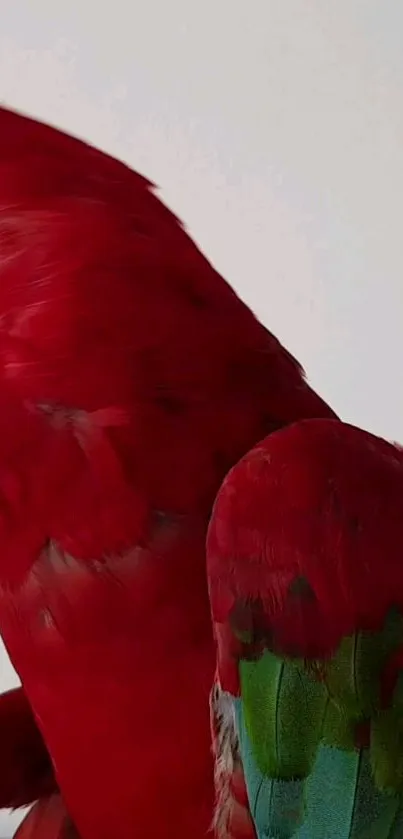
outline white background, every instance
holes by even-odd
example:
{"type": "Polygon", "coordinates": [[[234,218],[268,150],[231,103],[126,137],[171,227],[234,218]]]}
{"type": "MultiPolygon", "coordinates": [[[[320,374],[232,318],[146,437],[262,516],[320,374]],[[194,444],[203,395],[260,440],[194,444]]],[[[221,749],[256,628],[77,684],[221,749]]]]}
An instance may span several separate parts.
{"type": "MultiPolygon", "coordinates": [[[[313,384],[345,419],[393,439],[403,440],[403,236],[403,8],[401,0],[171,0],[116,0],[106,3],[73,0],[0,2],[0,100],[76,133],[125,160],[160,185],[162,195],[184,221],[203,250],[261,318],[303,363],[313,384]]],[[[16,679],[4,655],[0,660],[0,688],[9,687],[16,679]]],[[[2,817],[0,833],[11,830],[11,821],[2,817]]]]}

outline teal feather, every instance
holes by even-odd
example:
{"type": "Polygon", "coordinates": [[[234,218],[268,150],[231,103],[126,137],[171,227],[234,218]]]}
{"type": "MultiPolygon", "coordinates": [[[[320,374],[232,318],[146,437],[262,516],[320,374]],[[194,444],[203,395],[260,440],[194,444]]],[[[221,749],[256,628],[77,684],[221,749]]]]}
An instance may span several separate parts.
{"type": "Polygon", "coordinates": [[[278,839],[289,839],[303,822],[304,818],[304,780],[288,781],[269,777],[260,770],[256,762],[246,726],[241,699],[235,701],[235,716],[240,750],[250,806],[256,829],[258,839],[270,839],[274,837],[278,839]]]}
{"type": "Polygon", "coordinates": [[[400,807],[397,813],[388,839],[402,839],[403,833],[403,807],[400,807]]]}
{"type": "Polygon", "coordinates": [[[348,751],[321,745],[314,770],[307,783],[306,798],[307,796],[306,819],[300,831],[295,834],[295,839],[391,839],[393,826],[399,812],[403,813],[403,803],[397,794],[390,794],[381,791],[375,786],[367,750],[348,751]]]}
{"type": "Polygon", "coordinates": [[[236,700],[236,721],[250,805],[259,839],[403,839],[403,799],[395,793],[378,790],[373,779],[368,752],[364,750],[348,751],[323,745],[319,749],[313,770],[307,780],[285,780],[269,778],[261,772],[256,762],[246,727],[241,700],[236,700]]]}

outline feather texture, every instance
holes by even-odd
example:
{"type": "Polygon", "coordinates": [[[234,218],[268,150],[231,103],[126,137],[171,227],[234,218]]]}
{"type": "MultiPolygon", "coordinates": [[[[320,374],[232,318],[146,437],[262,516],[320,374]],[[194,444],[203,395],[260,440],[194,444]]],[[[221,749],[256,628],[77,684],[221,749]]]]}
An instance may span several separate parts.
{"type": "Polygon", "coordinates": [[[258,661],[249,661],[241,660],[239,665],[244,723],[252,746],[256,761],[262,773],[275,778],[305,778],[312,770],[322,733],[327,701],[327,693],[323,683],[309,678],[302,668],[298,667],[294,662],[282,660],[266,651],[258,661]]]}
{"type": "Polygon", "coordinates": [[[223,689],[233,693],[237,709],[237,727],[246,783],[258,837],[282,839],[389,839],[400,834],[403,810],[402,663],[403,635],[403,597],[401,556],[403,543],[403,451],[368,433],[337,421],[305,420],[271,435],[243,458],[225,480],[217,498],[207,540],[210,595],[220,653],[219,676],[223,689]]]}
{"type": "Polygon", "coordinates": [[[68,816],[60,795],[55,794],[47,798],[43,799],[34,804],[30,811],[24,819],[16,833],[14,839],[55,839],[79,839],[78,835],[73,824],[68,816]]]}
{"type": "Polygon", "coordinates": [[[56,130],[5,109],[0,111],[0,629],[51,756],[67,809],[83,839],[132,839],[132,835],[202,839],[210,825],[214,799],[208,702],[215,666],[205,568],[205,533],[215,493],[228,469],[263,436],[297,418],[334,414],[309,387],[298,363],[258,321],[198,250],[174,215],[159,201],[150,183],[121,163],[56,130]]]}
{"type": "Polygon", "coordinates": [[[33,714],[25,694],[20,688],[0,694],[0,737],[1,749],[0,772],[0,808],[19,808],[27,805],[38,798],[52,794],[55,790],[55,782],[52,764],[44,743],[36,724],[33,714]]]}
{"type": "Polygon", "coordinates": [[[214,774],[216,794],[216,805],[213,826],[217,839],[255,839],[255,828],[250,813],[238,735],[235,723],[235,717],[236,711],[232,697],[221,690],[217,680],[211,693],[210,704],[213,751],[215,770],[214,774]]]}

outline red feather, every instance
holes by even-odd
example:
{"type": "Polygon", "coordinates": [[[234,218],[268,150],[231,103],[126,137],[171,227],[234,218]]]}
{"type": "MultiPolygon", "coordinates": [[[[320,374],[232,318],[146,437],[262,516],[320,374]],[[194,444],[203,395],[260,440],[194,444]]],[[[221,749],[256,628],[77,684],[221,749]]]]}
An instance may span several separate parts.
{"type": "Polygon", "coordinates": [[[33,800],[51,794],[56,789],[52,765],[42,738],[36,725],[33,714],[24,692],[20,689],[15,689],[0,695],[0,737],[1,749],[0,772],[0,808],[18,808],[30,804],[33,800]]]}
{"type": "Polygon", "coordinates": [[[263,436],[297,418],[334,414],[308,386],[299,365],[258,321],[201,254],[172,213],[159,201],[149,183],[122,164],[62,133],[4,109],[0,110],[0,563],[0,629],[54,763],[59,786],[82,839],[143,836],[204,838],[213,814],[213,786],[208,703],[215,663],[205,571],[205,533],[214,496],[228,469],[263,436]]]}
{"type": "MultiPolygon", "coordinates": [[[[343,638],[359,630],[378,631],[392,606],[403,610],[401,547],[403,543],[403,452],[392,444],[352,426],[332,420],[317,419],[299,422],[271,435],[245,456],[227,476],[217,498],[208,537],[208,570],[212,608],[220,651],[220,677],[223,687],[233,692],[237,690],[237,657],[254,657],[265,646],[281,654],[313,659],[331,656],[343,638]]],[[[384,681],[393,689],[393,675],[385,672],[384,681]]]]}
{"type": "Polygon", "coordinates": [[[51,797],[38,801],[31,809],[21,824],[16,833],[14,839],[55,839],[79,839],[78,835],[73,824],[68,816],[67,812],[60,795],[52,795],[51,797]]]}

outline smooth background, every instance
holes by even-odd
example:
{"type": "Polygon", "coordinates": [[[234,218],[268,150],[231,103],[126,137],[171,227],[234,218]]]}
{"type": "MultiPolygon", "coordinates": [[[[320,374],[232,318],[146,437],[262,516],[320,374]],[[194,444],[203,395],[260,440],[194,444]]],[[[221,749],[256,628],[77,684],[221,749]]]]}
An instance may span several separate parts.
{"type": "MultiPolygon", "coordinates": [[[[403,385],[401,373],[403,353],[403,8],[401,0],[151,0],[116,0],[105,5],[87,0],[0,2],[0,100],[82,136],[127,161],[161,186],[161,195],[187,224],[200,246],[261,318],[303,363],[313,384],[345,419],[393,439],[403,440],[403,385]]],[[[7,688],[17,680],[4,654],[0,659],[0,689],[7,688]]],[[[0,814],[0,832],[7,836],[13,820],[0,814]]]]}

